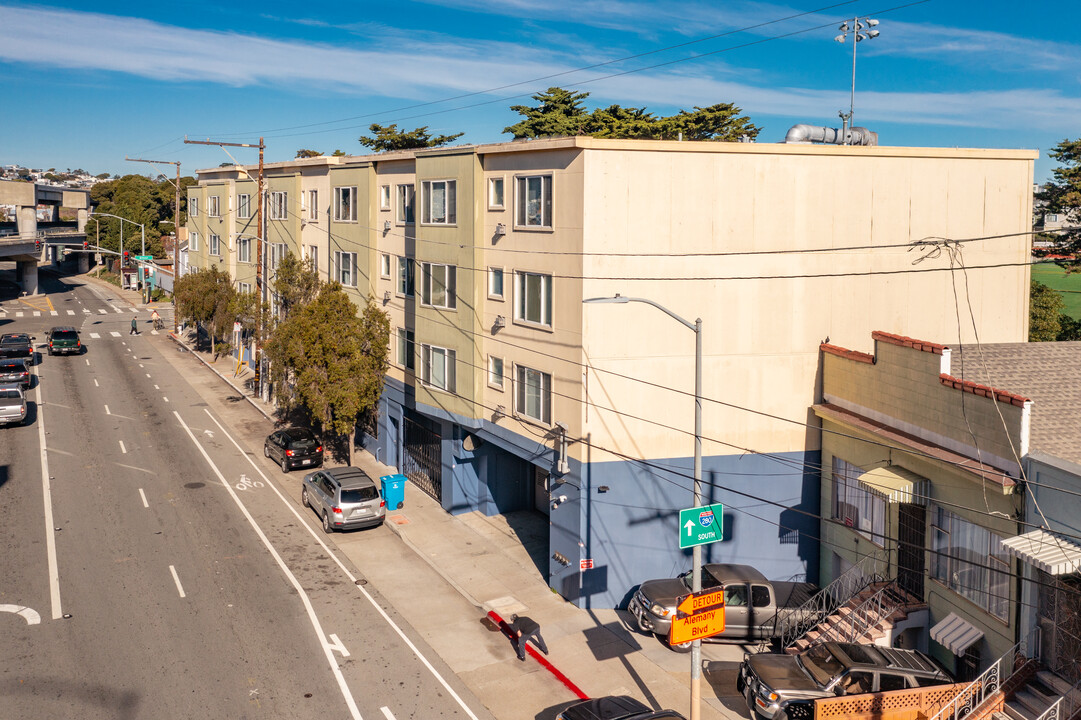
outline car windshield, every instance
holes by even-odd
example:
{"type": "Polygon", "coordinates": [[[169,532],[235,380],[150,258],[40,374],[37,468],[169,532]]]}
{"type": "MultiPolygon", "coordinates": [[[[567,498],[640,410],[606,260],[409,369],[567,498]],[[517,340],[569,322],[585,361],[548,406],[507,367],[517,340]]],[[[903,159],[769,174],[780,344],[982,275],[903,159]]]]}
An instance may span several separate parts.
{"type": "Polygon", "coordinates": [[[78,334],[74,331],[58,331],[51,334],[52,340],[74,340],[78,339],[78,334]]]}
{"type": "Polygon", "coordinates": [[[7,345],[24,345],[28,343],[27,339],[19,338],[8,338],[1,341],[0,340],[0,344],[7,345]]]}
{"type": "Polygon", "coordinates": [[[346,489],[342,489],[341,494],[341,501],[343,504],[354,503],[358,503],[373,500],[379,497],[376,487],[362,487],[364,488],[346,489]]]}
{"type": "Polygon", "coordinates": [[[14,400],[19,399],[21,395],[18,390],[12,389],[0,389],[0,399],[7,400],[14,400]]]}
{"type": "Polygon", "coordinates": [[[844,670],[844,666],[829,650],[825,645],[817,645],[797,656],[797,661],[819,686],[826,687],[830,681],[844,670]]]}

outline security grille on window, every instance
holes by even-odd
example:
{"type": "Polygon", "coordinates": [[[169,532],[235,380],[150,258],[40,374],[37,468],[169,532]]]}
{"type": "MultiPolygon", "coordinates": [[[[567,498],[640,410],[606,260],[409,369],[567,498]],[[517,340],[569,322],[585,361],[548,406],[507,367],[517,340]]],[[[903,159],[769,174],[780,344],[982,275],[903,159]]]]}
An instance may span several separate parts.
{"type": "Polygon", "coordinates": [[[402,295],[410,297],[414,295],[414,262],[409,258],[397,257],[398,269],[397,292],[402,295]]]}
{"type": "Polygon", "coordinates": [[[237,238],[238,262],[247,263],[251,263],[251,238],[244,236],[237,238]]]}
{"type": "Polygon", "coordinates": [[[940,507],[932,507],[932,533],[931,576],[1001,620],[1009,621],[1010,561],[1001,544],[1002,538],[986,529],[940,507]]]}
{"type": "Polygon", "coordinates": [[[313,189],[308,191],[308,219],[314,221],[318,220],[318,190],[313,189]]]}
{"type": "Polygon", "coordinates": [[[219,256],[221,255],[220,246],[220,237],[216,234],[209,234],[209,253],[212,255],[219,256]]]}
{"type": "Polygon", "coordinates": [[[515,272],[515,319],[550,327],[552,323],[552,276],[525,272],[515,272]]]}
{"type": "Polygon", "coordinates": [[[274,220],[285,220],[288,216],[288,192],[271,192],[270,197],[269,219],[274,220]]]}
{"type": "Polygon", "coordinates": [[[433,224],[454,224],[456,220],[456,181],[449,180],[441,181],[423,181],[422,186],[422,223],[433,224]]]}
{"type": "Polygon", "coordinates": [[[882,494],[874,492],[859,483],[857,478],[865,472],[860,468],[842,459],[834,457],[832,464],[832,519],[842,522],[877,544],[883,545],[884,541],[887,500],[882,494]]]}
{"type": "Polygon", "coordinates": [[[537,370],[522,366],[517,366],[516,377],[515,410],[518,414],[531,418],[545,424],[551,424],[551,375],[537,370]]]}
{"type": "Polygon", "coordinates": [[[455,377],[456,373],[455,366],[456,354],[454,350],[428,345],[422,345],[422,379],[425,384],[450,392],[455,392],[455,377]]]}
{"type": "Polygon", "coordinates": [[[438,307],[452,309],[456,307],[456,266],[450,265],[422,263],[422,304],[438,307]]]}
{"type": "Polygon", "coordinates": [[[515,179],[517,184],[516,197],[517,209],[516,216],[516,225],[527,227],[551,227],[552,223],[551,214],[551,176],[539,176],[519,177],[515,179]]]}
{"type": "Polygon", "coordinates": [[[199,197],[189,197],[188,206],[188,213],[190,217],[197,217],[199,213],[199,197]]]}
{"type": "Polygon", "coordinates": [[[357,266],[356,264],[357,254],[345,252],[335,251],[334,258],[336,273],[335,279],[343,286],[354,287],[357,285],[357,266]]]}
{"type": "Polygon", "coordinates": [[[239,194],[238,197],[237,218],[242,219],[247,219],[251,217],[250,204],[250,194],[239,194]]]}
{"type": "Polygon", "coordinates": [[[503,371],[504,365],[502,357],[489,356],[488,367],[488,384],[493,387],[502,390],[504,386],[504,378],[503,371]]]}
{"type": "Polygon", "coordinates": [[[355,222],[357,218],[356,198],[357,188],[355,187],[338,187],[334,188],[334,220],[338,222],[355,222]]]}
{"type": "Polygon", "coordinates": [[[415,188],[413,184],[399,184],[397,187],[396,221],[400,223],[412,223],[415,221],[414,216],[415,188]]]}
{"type": "Polygon", "coordinates": [[[397,333],[397,361],[399,365],[409,370],[415,370],[414,332],[403,328],[398,328],[397,333]]]}
{"type": "Polygon", "coordinates": [[[213,217],[220,217],[220,196],[210,196],[208,199],[208,216],[213,217]]]}
{"type": "Polygon", "coordinates": [[[200,241],[199,234],[193,231],[189,233],[189,252],[198,252],[200,248],[199,239],[200,241]]]}

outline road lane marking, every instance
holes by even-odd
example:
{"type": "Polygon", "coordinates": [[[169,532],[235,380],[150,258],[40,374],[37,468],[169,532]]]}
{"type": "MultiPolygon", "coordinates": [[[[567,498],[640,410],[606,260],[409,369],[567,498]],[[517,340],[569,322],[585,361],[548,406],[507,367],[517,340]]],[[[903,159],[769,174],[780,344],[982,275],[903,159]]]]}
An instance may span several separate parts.
{"type": "Polygon", "coordinates": [[[179,596],[182,598],[186,597],[186,595],[174,566],[170,564],[169,568],[179,593],[179,596]]]}
{"type": "Polygon", "coordinates": [[[85,314],[90,314],[90,310],[87,308],[83,308],[82,311],[85,314]]]}
{"type": "Polygon", "coordinates": [[[124,444],[122,440],[119,441],[119,443],[121,451],[123,454],[127,454],[127,451],[124,444]]]}
{"type": "Polygon", "coordinates": [[[103,315],[107,314],[107,310],[103,309],[104,308],[99,308],[98,312],[103,315]]]}
{"type": "Polygon", "coordinates": [[[16,313],[16,317],[19,318],[23,317],[24,316],[24,312],[21,311],[17,311],[16,313]]]}
{"type": "Polygon", "coordinates": [[[40,317],[41,315],[41,311],[34,311],[33,314],[34,317],[40,317]]]}
{"type": "Polygon", "coordinates": [[[92,333],[89,333],[89,337],[92,339],[100,339],[100,335],[97,333],[90,332],[92,333]]]}
{"type": "Polygon", "coordinates": [[[387,720],[396,720],[394,716],[388,707],[384,706],[380,708],[380,709],[383,714],[387,720]]]}
{"type": "Polygon", "coordinates": [[[165,396],[163,396],[163,398],[164,402],[168,403],[169,401],[169,399],[165,396]]]}
{"type": "MultiPolygon", "coordinates": [[[[479,720],[469,707],[401,629],[364,587],[356,584],[357,579],[301,515],[294,503],[287,499],[256,463],[253,456],[245,451],[208,409],[204,408],[205,412],[248,462],[292,513],[332,560],[339,566],[343,573],[369,602],[430,672],[455,700],[465,713],[473,720],[479,720]]],[[[239,504],[239,497],[230,489],[235,501],[239,504]]],[[[246,509],[241,506],[243,512],[247,514],[246,509]]],[[[207,453],[200,447],[205,457],[207,453]]],[[[175,410],[173,414],[180,418],[175,410]]]]}
{"type": "Polygon", "coordinates": [[[119,307],[114,307],[115,312],[118,313],[123,313],[123,309],[119,307]]]}
{"type": "Polygon", "coordinates": [[[104,405],[106,415],[110,415],[111,414],[108,405],[104,405]]]}
{"type": "Polygon", "coordinates": [[[0,605],[0,612],[12,613],[23,617],[26,621],[28,625],[35,625],[40,624],[40,615],[34,610],[28,607],[8,604],[0,605]]]}
{"type": "Polygon", "coordinates": [[[139,367],[142,368],[145,366],[141,363],[139,363],[139,367]]]}
{"type": "Polygon", "coordinates": [[[86,365],[89,366],[90,364],[88,357],[85,361],[86,365]]]}
{"type": "Polygon", "coordinates": [[[66,311],[68,315],[75,315],[75,311],[70,309],[66,311]]]}
{"type": "Polygon", "coordinates": [[[94,379],[95,387],[100,387],[100,386],[97,379],[95,377],[94,379]]]}
{"type": "MultiPolygon", "coordinates": [[[[233,488],[177,411],[174,411],[174,415],[219,480],[223,484],[235,503],[296,591],[304,606],[317,637],[321,640],[326,637],[315,611],[308,594],[276,550],[254,518],[243,504],[233,488]]],[[[363,720],[336,658],[326,644],[322,643],[326,659],[335,678],[352,717],[356,720],[363,720]]]]}
{"type": "Polygon", "coordinates": [[[51,488],[47,454],[46,437],[41,389],[39,385],[36,389],[36,398],[38,402],[37,424],[39,433],[39,441],[42,475],[48,570],[49,578],[52,619],[60,619],[63,615],[61,604],[55,534],[56,534],[51,501],[51,488]]]}
{"type": "Polygon", "coordinates": [[[149,474],[157,474],[155,471],[144,468],[133,466],[128,465],[114,462],[113,464],[120,467],[149,474]]]}
{"type": "Polygon", "coordinates": [[[147,378],[150,378],[151,376],[148,372],[146,375],[147,378]]]}
{"type": "Polygon", "coordinates": [[[332,641],[327,644],[331,649],[337,651],[344,657],[350,657],[350,654],[336,634],[331,633],[328,637],[332,641]]]}
{"type": "Polygon", "coordinates": [[[149,508],[149,505],[143,489],[139,488],[139,492],[144,508],[149,508]]]}
{"type": "Polygon", "coordinates": [[[159,385],[155,384],[153,388],[157,390],[160,389],[159,385]]]}
{"type": "Polygon", "coordinates": [[[115,331],[110,331],[110,336],[115,337],[121,337],[121,335],[119,332],[115,331]]]}
{"type": "Polygon", "coordinates": [[[58,312],[59,311],[53,310],[49,312],[51,316],[58,316],[58,312]]]}

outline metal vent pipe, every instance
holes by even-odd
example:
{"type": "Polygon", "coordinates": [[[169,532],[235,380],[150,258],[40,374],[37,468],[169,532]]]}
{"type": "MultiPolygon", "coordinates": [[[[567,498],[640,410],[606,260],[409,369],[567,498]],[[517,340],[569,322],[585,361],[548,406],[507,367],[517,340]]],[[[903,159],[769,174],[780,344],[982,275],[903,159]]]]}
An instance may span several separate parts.
{"type": "Polygon", "coordinates": [[[863,127],[852,127],[847,130],[847,135],[841,129],[805,124],[797,124],[790,128],[785,138],[784,143],[817,143],[849,145],[874,146],[878,145],[878,134],[863,127]]]}

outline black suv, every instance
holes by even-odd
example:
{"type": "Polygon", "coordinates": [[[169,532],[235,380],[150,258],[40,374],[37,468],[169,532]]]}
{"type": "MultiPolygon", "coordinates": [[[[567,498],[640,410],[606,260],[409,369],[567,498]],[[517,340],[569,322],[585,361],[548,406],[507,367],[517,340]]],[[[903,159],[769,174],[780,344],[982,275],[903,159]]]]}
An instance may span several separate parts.
{"type": "Polygon", "coordinates": [[[271,433],[266,439],[264,445],[264,455],[280,464],[282,471],[287,473],[292,469],[300,467],[321,467],[323,462],[323,447],[311,430],[304,428],[289,428],[271,433]]]}
{"type": "Polygon", "coordinates": [[[773,719],[810,720],[814,715],[814,699],[846,695],[907,689],[952,683],[953,679],[930,658],[915,650],[893,648],[867,644],[826,642],[812,647],[796,655],[781,653],[762,653],[745,656],[737,679],[737,689],[745,698],[752,716],[773,719]]]}

